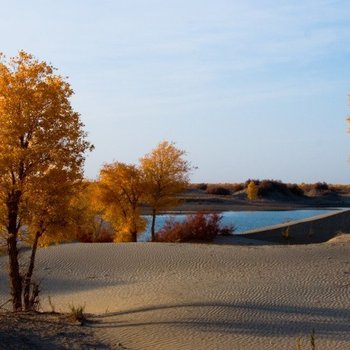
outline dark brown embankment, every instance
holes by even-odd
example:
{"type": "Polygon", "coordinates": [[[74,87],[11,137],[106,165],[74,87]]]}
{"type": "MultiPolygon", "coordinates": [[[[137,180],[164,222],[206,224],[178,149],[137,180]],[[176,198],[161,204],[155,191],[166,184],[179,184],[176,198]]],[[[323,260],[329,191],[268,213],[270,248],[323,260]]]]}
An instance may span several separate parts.
{"type": "Polygon", "coordinates": [[[341,232],[346,233],[350,233],[350,209],[345,209],[343,210],[336,210],[330,213],[320,215],[315,217],[278,225],[271,226],[267,228],[249,231],[242,235],[246,238],[286,244],[286,243],[295,244],[316,243],[325,242],[341,232]]]}

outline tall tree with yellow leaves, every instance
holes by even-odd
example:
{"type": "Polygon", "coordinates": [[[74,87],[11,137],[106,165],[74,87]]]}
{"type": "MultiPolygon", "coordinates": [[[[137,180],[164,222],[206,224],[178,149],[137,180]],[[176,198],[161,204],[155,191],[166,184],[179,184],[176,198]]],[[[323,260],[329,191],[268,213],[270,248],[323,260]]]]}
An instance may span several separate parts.
{"type": "Polygon", "coordinates": [[[248,184],[246,189],[247,197],[250,200],[256,200],[258,196],[258,187],[254,181],[250,181],[248,184]]]}
{"type": "MultiPolygon", "coordinates": [[[[72,185],[78,184],[81,180],[84,160],[84,153],[92,147],[87,140],[79,114],[72,109],[69,99],[73,93],[71,87],[61,76],[54,74],[54,68],[45,62],[38,61],[31,55],[21,51],[17,56],[8,60],[2,54],[0,58],[0,204],[2,211],[1,223],[5,229],[9,259],[9,270],[13,311],[23,310],[23,288],[26,283],[23,279],[20,269],[17,244],[21,228],[28,226],[28,230],[34,239],[34,245],[37,228],[41,231],[40,217],[47,223],[61,209],[51,207],[51,195],[57,196],[61,191],[55,192],[53,188],[59,189],[63,182],[72,185]]],[[[55,199],[61,204],[61,197],[55,199]]]]}
{"type": "Polygon", "coordinates": [[[70,226],[70,230],[73,234],[74,238],[80,241],[87,242],[109,242],[113,241],[114,233],[111,224],[107,222],[103,219],[103,209],[98,199],[99,195],[99,185],[97,181],[84,181],[79,192],[74,197],[70,203],[70,217],[71,221],[70,226]]]}
{"type": "Polygon", "coordinates": [[[167,141],[163,141],[152,151],[140,159],[145,185],[145,200],[150,205],[152,212],[151,235],[153,242],[155,238],[155,230],[156,216],[160,211],[175,207],[179,202],[177,195],[185,190],[189,183],[189,173],[192,168],[189,162],[184,159],[186,152],[175,147],[175,144],[167,141]]]}
{"type": "Polygon", "coordinates": [[[138,233],[144,230],[146,225],[146,220],[141,217],[140,212],[141,201],[144,194],[145,189],[141,173],[137,166],[126,164],[119,162],[104,165],[100,172],[99,185],[99,199],[104,211],[106,219],[110,221],[114,227],[116,232],[116,241],[136,242],[138,233]]]}
{"type": "Polygon", "coordinates": [[[70,230],[68,230],[71,221],[70,202],[80,186],[70,178],[71,174],[64,169],[51,168],[45,175],[28,185],[26,198],[27,202],[25,206],[26,214],[22,216],[26,225],[20,232],[19,236],[21,240],[27,243],[31,246],[31,250],[30,259],[25,271],[23,271],[23,299],[24,309],[27,311],[34,309],[37,301],[39,290],[38,284],[32,280],[35,263],[36,252],[38,247],[44,246],[70,238],[70,230]]]}

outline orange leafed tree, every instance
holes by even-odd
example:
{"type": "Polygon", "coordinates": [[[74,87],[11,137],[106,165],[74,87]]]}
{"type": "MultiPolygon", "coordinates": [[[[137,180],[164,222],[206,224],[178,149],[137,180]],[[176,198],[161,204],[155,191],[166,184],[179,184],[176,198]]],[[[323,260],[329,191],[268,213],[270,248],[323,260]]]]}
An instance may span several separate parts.
{"type": "Polygon", "coordinates": [[[27,237],[33,246],[46,233],[52,232],[51,238],[56,239],[57,226],[63,227],[66,223],[58,221],[59,215],[64,216],[63,210],[74,186],[79,184],[82,178],[84,155],[91,147],[87,140],[79,114],[72,109],[69,99],[74,92],[64,78],[54,73],[55,69],[45,62],[38,61],[31,55],[21,51],[18,56],[8,60],[2,54],[0,58],[0,196],[1,232],[4,232],[7,243],[9,259],[9,270],[13,311],[20,311],[23,306],[23,289],[27,288],[29,275],[24,276],[20,269],[17,244],[21,230],[27,226],[27,237]],[[61,191],[64,187],[68,191],[61,191]]]}
{"type": "Polygon", "coordinates": [[[137,234],[145,229],[146,221],[140,216],[140,205],[145,189],[140,170],[134,165],[125,164],[120,162],[104,165],[100,172],[100,176],[98,185],[99,189],[99,199],[104,211],[105,218],[112,223],[116,232],[116,241],[137,242],[137,234]]]}
{"type": "Polygon", "coordinates": [[[151,236],[153,242],[155,239],[155,230],[156,216],[160,211],[175,207],[179,202],[177,195],[185,190],[189,183],[189,173],[192,168],[189,162],[184,159],[186,152],[175,147],[174,143],[163,141],[152,151],[140,159],[141,167],[145,184],[145,199],[147,203],[151,207],[152,211],[151,236]]]}
{"type": "Polygon", "coordinates": [[[39,285],[32,281],[33,274],[37,249],[40,246],[44,246],[70,238],[68,227],[70,226],[71,217],[70,208],[70,202],[73,196],[77,191],[78,187],[78,183],[70,178],[72,174],[63,169],[59,169],[52,167],[45,175],[28,184],[25,197],[26,202],[24,206],[26,212],[21,215],[26,225],[20,229],[19,236],[20,240],[27,243],[31,246],[31,250],[30,259],[26,271],[23,271],[23,299],[24,309],[27,311],[35,309],[39,291],[39,285]]]}
{"type": "Polygon", "coordinates": [[[103,211],[98,199],[99,191],[98,184],[95,180],[94,182],[84,181],[79,192],[74,197],[70,203],[70,217],[71,221],[70,224],[71,228],[70,229],[75,239],[84,242],[112,242],[114,234],[113,230],[110,224],[103,219],[103,211]]]}

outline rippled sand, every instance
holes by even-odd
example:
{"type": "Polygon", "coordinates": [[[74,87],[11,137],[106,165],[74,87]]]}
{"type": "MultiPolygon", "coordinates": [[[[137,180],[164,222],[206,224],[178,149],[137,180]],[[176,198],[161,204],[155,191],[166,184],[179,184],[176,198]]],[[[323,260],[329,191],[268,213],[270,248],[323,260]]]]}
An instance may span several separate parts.
{"type": "MultiPolygon", "coordinates": [[[[86,312],[93,313],[91,326],[98,340],[114,349],[119,342],[129,349],[252,349],[294,349],[296,340],[300,337],[305,348],[312,329],[316,331],[316,341],[319,349],[350,349],[350,235],[344,235],[326,243],[304,246],[274,245],[248,246],[240,242],[231,245],[130,243],[126,244],[68,244],[42,249],[38,252],[36,276],[42,281],[42,293],[43,307],[49,310],[48,299],[49,294],[57,311],[67,311],[69,304],[86,304],[86,312]]],[[[9,297],[4,288],[6,277],[6,257],[0,257],[1,301],[9,297]]]]}

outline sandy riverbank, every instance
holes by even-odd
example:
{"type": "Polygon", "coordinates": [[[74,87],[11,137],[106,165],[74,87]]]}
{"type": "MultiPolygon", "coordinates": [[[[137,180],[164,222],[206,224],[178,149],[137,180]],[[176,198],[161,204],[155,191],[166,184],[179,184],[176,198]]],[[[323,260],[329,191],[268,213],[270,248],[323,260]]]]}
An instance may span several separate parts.
{"type": "Polygon", "coordinates": [[[276,193],[272,194],[267,198],[261,198],[251,201],[247,199],[245,193],[240,192],[230,195],[224,196],[208,194],[204,191],[196,190],[186,191],[181,197],[182,202],[176,209],[177,212],[185,213],[201,211],[217,212],[226,211],[250,211],[273,210],[283,210],[325,208],[350,208],[350,196],[332,192],[311,197],[307,196],[286,196],[276,193]]]}
{"type": "MultiPolygon", "coordinates": [[[[305,344],[311,329],[315,329],[319,349],[350,349],[350,248],[349,235],[343,235],[325,243],[295,246],[267,245],[245,245],[241,238],[231,245],[130,243],[126,244],[69,244],[41,249],[38,253],[36,276],[42,281],[42,293],[43,307],[49,310],[48,299],[49,294],[57,311],[67,311],[69,304],[86,305],[86,311],[94,314],[88,327],[97,342],[108,348],[116,348],[119,343],[130,349],[293,349],[297,338],[301,337],[305,344]]],[[[0,257],[1,300],[8,298],[6,287],[6,257],[0,257]]]]}

